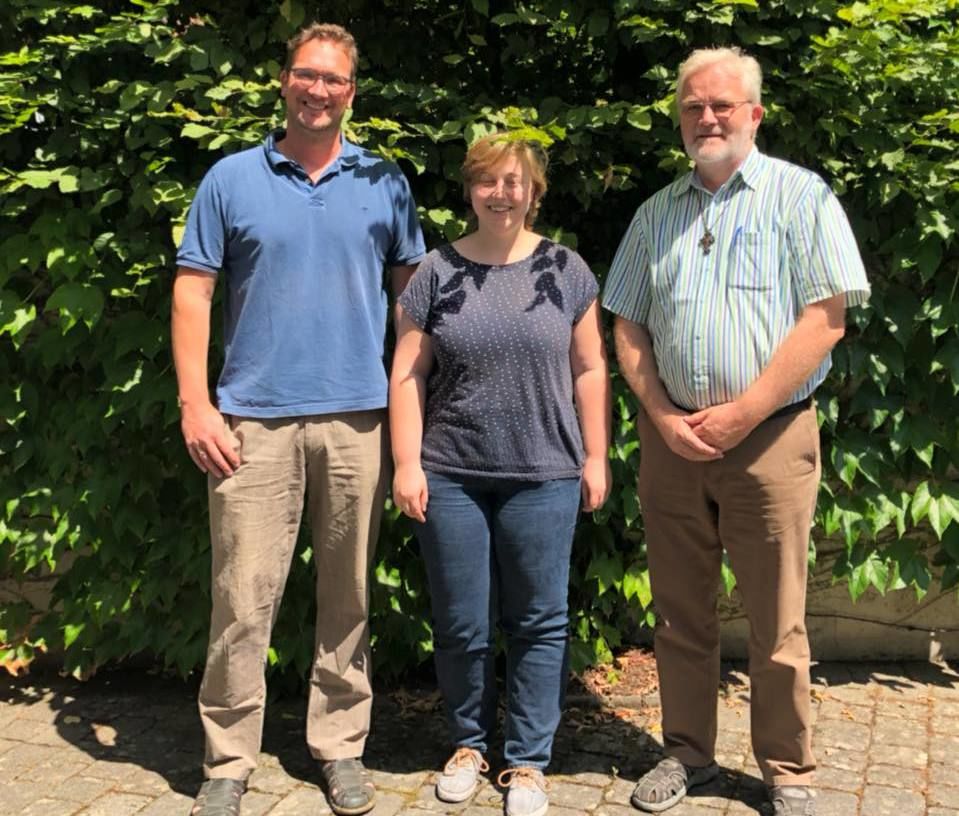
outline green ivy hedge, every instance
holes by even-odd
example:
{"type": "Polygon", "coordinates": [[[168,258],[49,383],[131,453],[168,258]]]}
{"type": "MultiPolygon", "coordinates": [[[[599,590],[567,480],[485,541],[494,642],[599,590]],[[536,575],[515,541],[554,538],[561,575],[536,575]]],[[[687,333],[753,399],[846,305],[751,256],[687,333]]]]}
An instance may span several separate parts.
{"type": "MultiPolygon", "coordinates": [[[[51,0],[5,0],[0,18],[0,576],[21,579],[60,567],[52,606],[39,614],[17,602],[0,606],[0,657],[29,659],[38,646],[62,651],[67,669],[81,675],[107,661],[147,651],[185,674],[203,661],[209,606],[205,484],[182,450],[169,350],[168,315],[175,242],[196,184],[218,156],[258,142],[282,118],[277,79],[285,38],[313,15],[351,27],[364,54],[350,137],[400,162],[411,180],[431,246],[466,229],[457,172],[467,141],[492,129],[519,129],[549,145],[552,163],[541,227],[578,248],[601,277],[637,204],[687,167],[671,106],[672,72],[693,46],[742,44],[759,58],[767,75],[762,148],[819,171],[841,196],[858,236],[875,292],[869,307],[858,309],[819,400],[826,465],[814,538],[838,537],[846,546],[834,570],[853,594],[911,587],[920,596],[937,580],[950,589],[959,583],[959,302],[955,233],[959,211],[959,50],[956,0],[869,0],[848,5],[823,0],[537,0],[351,0],[213,3],[209,0],[99,0],[96,6],[51,0]],[[935,540],[933,563],[923,554],[935,540]]],[[[607,506],[578,527],[571,591],[576,666],[608,658],[612,648],[652,620],[641,516],[633,488],[638,454],[632,397],[615,377],[614,492],[607,506]]],[[[398,672],[422,662],[432,649],[425,581],[408,525],[389,507],[375,567],[373,628],[377,671],[398,672]]],[[[269,657],[272,668],[304,674],[312,651],[313,594],[308,541],[302,540],[269,657]]]]}

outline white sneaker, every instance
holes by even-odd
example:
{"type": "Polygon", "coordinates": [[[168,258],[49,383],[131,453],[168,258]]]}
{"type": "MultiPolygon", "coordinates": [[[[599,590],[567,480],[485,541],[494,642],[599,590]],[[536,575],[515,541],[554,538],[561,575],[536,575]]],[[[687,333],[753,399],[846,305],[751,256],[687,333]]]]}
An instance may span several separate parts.
{"type": "Polygon", "coordinates": [[[479,774],[489,770],[489,766],[479,751],[465,746],[460,746],[447,762],[435,785],[436,795],[440,800],[451,803],[463,802],[475,792],[479,782],[479,774]]]}
{"type": "Polygon", "coordinates": [[[507,816],[543,816],[547,813],[549,804],[548,798],[549,784],[540,770],[529,767],[517,767],[504,770],[497,778],[497,784],[507,788],[505,811],[507,816]]]}

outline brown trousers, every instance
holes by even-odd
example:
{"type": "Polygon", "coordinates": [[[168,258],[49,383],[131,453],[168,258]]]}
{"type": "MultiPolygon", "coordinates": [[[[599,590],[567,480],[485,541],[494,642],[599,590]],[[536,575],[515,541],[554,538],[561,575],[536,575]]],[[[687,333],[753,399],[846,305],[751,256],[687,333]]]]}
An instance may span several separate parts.
{"type": "Polygon", "coordinates": [[[820,478],[820,449],[815,407],[761,423],[742,443],[715,462],[689,462],[668,449],[652,422],[641,412],[639,424],[641,443],[639,494],[646,531],[653,599],[662,622],[654,636],[660,685],[665,753],[687,764],[701,766],[713,760],[717,735],[717,690],[719,683],[719,625],[716,603],[723,547],[727,551],[750,626],[751,734],[754,754],[766,784],[809,784],[815,765],[811,747],[809,649],[804,619],[809,535],[820,478]]]}
{"type": "Polygon", "coordinates": [[[319,760],[361,757],[369,728],[371,701],[367,574],[374,551],[389,475],[385,411],[363,411],[288,419],[229,419],[229,423],[240,444],[242,463],[232,477],[209,480],[212,556],[213,604],[207,661],[198,703],[206,737],[205,776],[245,779],[256,766],[261,741],[266,688],[264,672],[270,640],[295,547],[305,498],[317,575],[317,608],[314,663],[311,671],[306,733],[310,753],[319,760]]]}

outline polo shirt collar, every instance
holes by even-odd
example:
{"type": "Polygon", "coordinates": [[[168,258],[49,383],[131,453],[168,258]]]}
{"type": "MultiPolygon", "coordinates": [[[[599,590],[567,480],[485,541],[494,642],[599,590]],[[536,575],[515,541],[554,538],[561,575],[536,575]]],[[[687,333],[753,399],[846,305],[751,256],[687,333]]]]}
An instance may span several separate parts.
{"type": "MultiPolygon", "coordinates": [[[[724,187],[733,183],[738,178],[751,189],[756,189],[761,178],[765,171],[766,159],[754,144],[744,161],[724,184],[724,187]]],[[[705,189],[694,169],[677,181],[672,192],[673,198],[678,198],[693,189],[701,190],[705,189]]]]}
{"type": "MultiPolygon", "coordinates": [[[[283,138],[286,132],[284,128],[278,128],[268,134],[263,144],[265,154],[270,165],[275,169],[285,166],[299,168],[298,163],[284,155],[277,147],[277,142],[283,138]]],[[[341,132],[340,137],[341,152],[335,161],[325,170],[324,175],[341,167],[351,168],[359,162],[361,155],[360,148],[347,140],[341,132]]]]}

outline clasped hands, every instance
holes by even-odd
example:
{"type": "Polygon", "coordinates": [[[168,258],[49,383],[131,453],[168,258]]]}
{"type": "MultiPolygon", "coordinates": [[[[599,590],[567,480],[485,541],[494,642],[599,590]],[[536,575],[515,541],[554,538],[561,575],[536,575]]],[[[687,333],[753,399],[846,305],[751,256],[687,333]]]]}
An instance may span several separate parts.
{"type": "Polygon", "coordinates": [[[738,445],[763,419],[752,414],[738,400],[712,406],[692,413],[687,413],[678,409],[661,414],[656,424],[665,442],[674,453],[690,461],[710,461],[722,458],[724,453],[738,445]]]}

